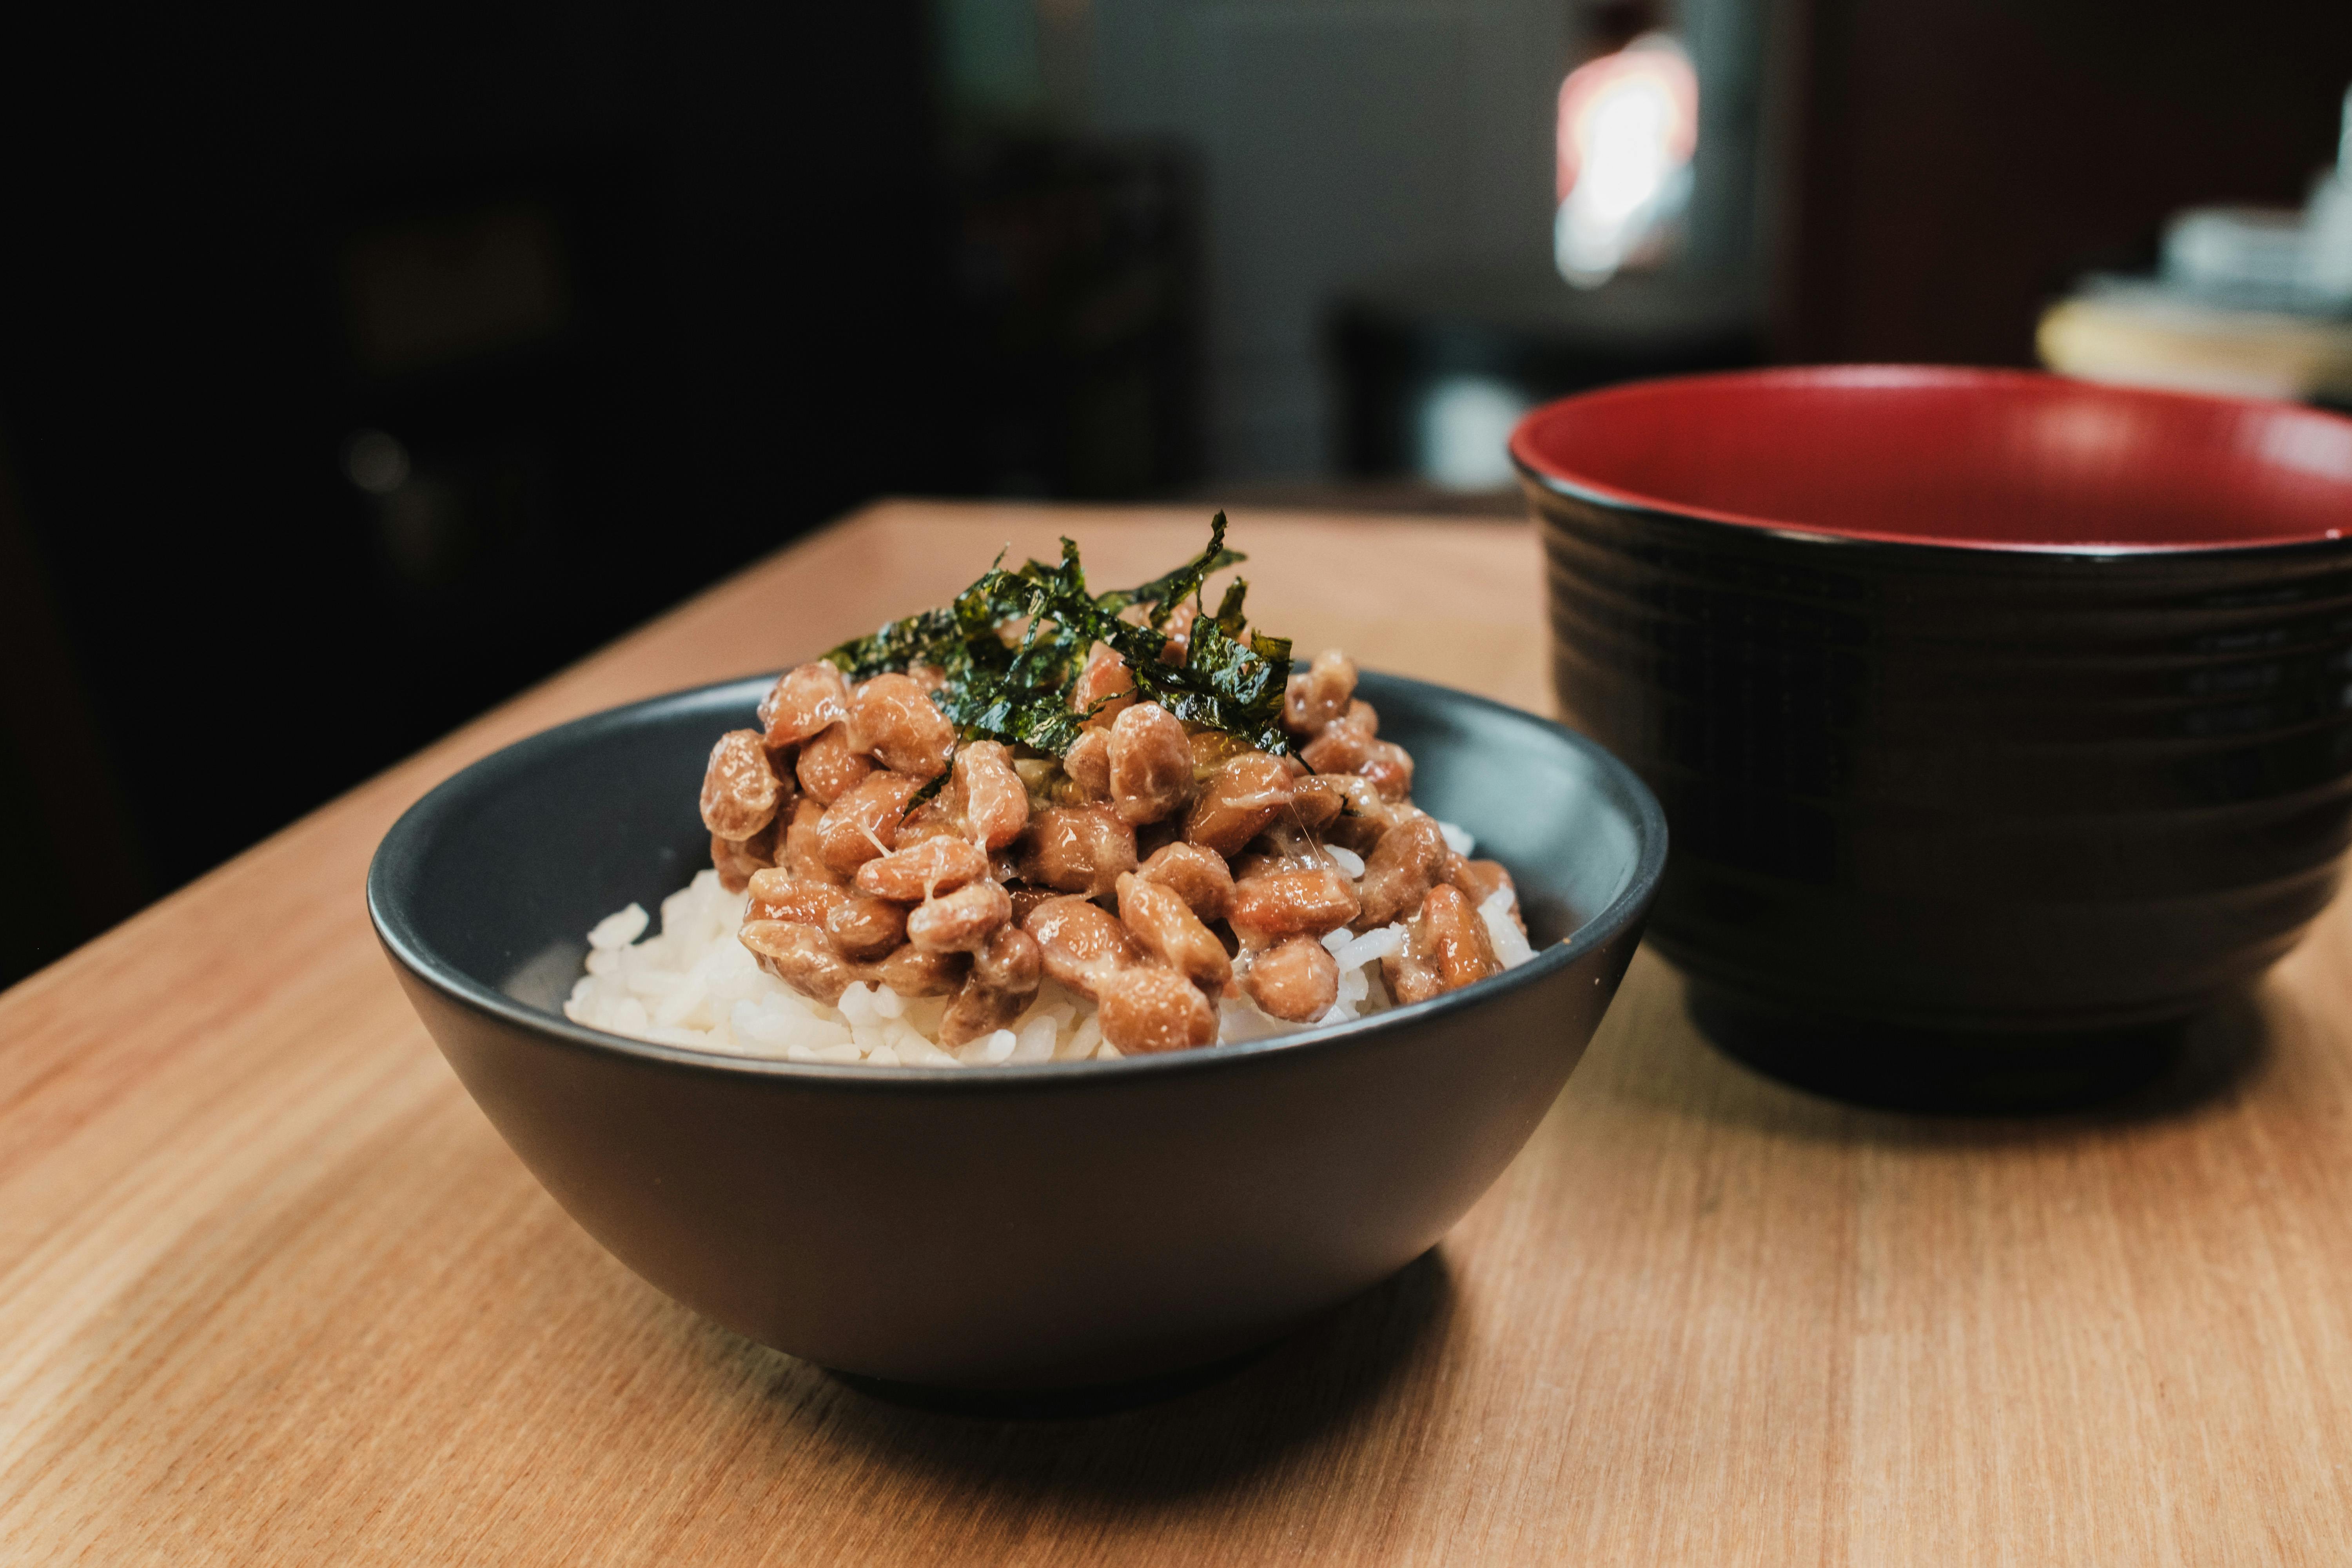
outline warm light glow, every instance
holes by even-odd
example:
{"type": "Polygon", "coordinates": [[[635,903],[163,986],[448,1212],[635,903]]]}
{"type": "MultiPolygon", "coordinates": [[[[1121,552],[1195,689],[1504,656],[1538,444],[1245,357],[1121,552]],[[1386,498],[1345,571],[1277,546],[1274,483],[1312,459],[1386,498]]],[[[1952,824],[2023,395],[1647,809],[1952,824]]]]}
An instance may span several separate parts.
{"type": "Polygon", "coordinates": [[[1559,91],[1556,149],[1558,214],[1555,231],[1555,260],[1563,277],[1580,287],[1594,287],[1655,250],[1687,201],[1697,129],[1698,83],[1686,54],[1672,37],[1651,33],[1570,73],[1559,91]]]}

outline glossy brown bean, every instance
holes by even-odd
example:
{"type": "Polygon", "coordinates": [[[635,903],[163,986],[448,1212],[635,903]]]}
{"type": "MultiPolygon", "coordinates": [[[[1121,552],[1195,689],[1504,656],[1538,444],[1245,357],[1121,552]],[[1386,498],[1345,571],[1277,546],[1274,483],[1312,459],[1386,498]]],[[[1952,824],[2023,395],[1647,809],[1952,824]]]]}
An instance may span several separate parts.
{"type": "Polygon", "coordinates": [[[1108,805],[1055,807],[1034,814],[1015,848],[1022,880],[1066,892],[1097,896],[1112,891],[1120,874],[1134,869],[1136,863],[1134,830],[1108,805]]]}
{"type": "Polygon", "coordinates": [[[1354,771],[1371,782],[1383,797],[1393,802],[1402,802],[1411,796],[1414,763],[1402,747],[1390,742],[1375,742],[1366,760],[1354,771]]]}
{"type": "Polygon", "coordinates": [[[1030,810],[1026,788],[1013,765],[1010,749],[997,742],[981,741],[966,743],[955,755],[953,787],[960,799],[963,817],[971,837],[991,853],[1011,845],[1025,827],[1030,810]]]}
{"type": "Polygon", "coordinates": [[[1292,676],[1286,686],[1284,723],[1292,731],[1302,735],[1313,735],[1347,712],[1359,678],[1355,662],[1339,650],[1328,648],[1317,656],[1307,672],[1292,676]]]}
{"type": "Polygon", "coordinates": [[[1423,1002],[1480,978],[1477,965],[1465,955],[1484,952],[1484,938],[1477,915],[1458,889],[1440,883],[1421,904],[1421,910],[1404,928],[1404,946],[1381,960],[1381,976],[1394,1002],[1423,1002]]]}
{"type": "Polygon", "coordinates": [[[749,881],[750,902],[744,920],[767,920],[823,926],[832,910],[848,896],[836,885],[794,878],[781,868],[756,872],[749,881]]]}
{"type": "Polygon", "coordinates": [[[1158,822],[1182,809],[1193,794],[1192,752],[1182,724],[1156,702],[1138,702],[1119,714],[1110,728],[1108,744],[1108,792],[1115,811],[1132,826],[1158,822]]]}
{"type": "Polygon", "coordinates": [[[794,765],[798,748],[787,748],[782,751],[768,749],[763,744],[761,750],[772,774],[778,782],[779,795],[773,821],[780,825],[790,820],[792,813],[803,793],[798,785],[794,765]]]}
{"type": "Polygon", "coordinates": [[[835,949],[847,958],[859,961],[877,961],[897,949],[908,937],[909,917],[906,905],[889,900],[861,894],[839,895],[824,917],[824,928],[835,949]]]}
{"type": "Polygon", "coordinates": [[[1328,787],[1339,795],[1343,804],[1340,814],[1318,830],[1323,840],[1369,858],[1381,837],[1393,825],[1416,814],[1409,803],[1390,802],[1381,795],[1370,781],[1355,774],[1312,774],[1317,788],[1328,787]]]}
{"type": "Polygon", "coordinates": [[[1346,800],[1340,790],[1320,775],[1309,775],[1294,778],[1291,794],[1292,816],[1298,826],[1310,834],[1319,834],[1339,817],[1345,809],[1346,800]]]}
{"type": "Polygon", "coordinates": [[[1443,883],[1430,891],[1420,914],[1410,923],[1403,949],[1382,959],[1383,978],[1393,999],[1401,1003],[1418,1002],[1469,984],[1498,970],[1482,922],[1459,889],[1443,883]]]}
{"type": "Polygon", "coordinates": [[[1044,973],[1041,947],[1034,937],[1017,926],[1007,922],[992,931],[972,956],[972,978],[995,991],[1028,997],[1036,992],[1044,973]]]}
{"type": "Polygon", "coordinates": [[[1484,923],[1461,890],[1445,883],[1432,889],[1423,903],[1418,923],[1425,929],[1421,949],[1433,965],[1442,991],[1456,990],[1499,971],[1484,923]]]}
{"type": "Polygon", "coordinates": [[[888,988],[906,997],[950,994],[962,983],[969,970],[969,958],[961,952],[934,952],[919,948],[910,942],[901,946],[881,961],[863,967],[859,977],[888,988]]]}
{"type": "Polygon", "coordinates": [[[1217,1013],[1200,989],[1171,969],[1158,963],[1142,963],[1109,975],[1104,983],[1098,1016],[1105,1038],[1123,1054],[1148,1054],[1200,1047],[1213,1043],[1217,1034],[1217,1013]]]}
{"type": "Polygon", "coordinates": [[[1318,785],[1327,786],[1341,796],[1345,816],[1367,817],[1382,831],[1418,814],[1414,807],[1391,801],[1381,795],[1372,782],[1357,774],[1313,774],[1318,785]]]}
{"type": "Polygon", "coordinates": [[[775,816],[783,788],[772,771],[759,731],[747,729],[730,731],[721,736],[710,752],[699,800],[700,813],[706,827],[716,837],[740,841],[751,838],[771,823],[775,816]]]}
{"type": "Polygon", "coordinates": [[[1072,804],[1108,800],[1111,787],[1109,729],[1106,726],[1083,732],[1062,760],[1062,769],[1068,787],[1054,795],[1055,804],[1072,804]]]}
{"type": "Polygon", "coordinates": [[[1325,724],[1302,752],[1319,772],[1340,773],[1354,773],[1372,755],[1380,739],[1378,713],[1371,705],[1360,700],[1349,701],[1344,713],[1325,724]],[[1332,765],[1327,765],[1317,758],[1328,758],[1332,765]]]}
{"type": "Polygon", "coordinates": [[[795,771],[801,787],[813,798],[829,806],[877,771],[873,760],[855,748],[845,723],[831,725],[801,747],[795,771]]]}
{"type": "Polygon", "coordinates": [[[1369,858],[1386,827],[1382,825],[1357,816],[1344,813],[1322,828],[1319,837],[1326,844],[1349,850],[1362,858],[1369,858]]]}
{"type": "Polygon", "coordinates": [[[1260,1008],[1272,1016],[1297,1023],[1311,1023],[1324,1016],[1337,1002],[1339,973],[1335,957],[1314,937],[1300,935],[1285,940],[1256,957],[1244,978],[1243,987],[1260,1008]]]}
{"type": "Polygon", "coordinates": [[[1000,876],[1000,880],[1005,883],[1013,909],[1013,921],[1015,925],[1025,926],[1028,916],[1036,909],[1065,895],[1055,889],[1036,887],[1024,882],[1009,881],[1000,876]]]}
{"type": "Polygon", "coordinates": [[[973,882],[925,901],[906,917],[905,929],[908,941],[929,952],[971,952],[980,948],[992,932],[1003,926],[1011,918],[1012,907],[1009,896],[1002,885],[992,880],[973,882]]]}
{"type": "Polygon", "coordinates": [[[1276,869],[1318,869],[1333,864],[1325,854],[1319,840],[1298,821],[1296,811],[1286,811],[1273,821],[1231,863],[1235,879],[1276,869]]]}
{"type": "Polygon", "coordinates": [[[1366,859],[1366,868],[1359,883],[1363,904],[1352,928],[1364,932],[1413,916],[1420,909],[1428,891],[1442,879],[1450,852],[1433,818],[1419,813],[1382,833],[1366,859]]]}
{"type": "Polygon", "coordinates": [[[988,875],[989,858],[979,847],[963,838],[941,836],[926,838],[869,860],[856,868],[852,885],[861,892],[912,904],[948,892],[988,875]]]}
{"type": "Polygon", "coordinates": [[[757,710],[766,745],[775,749],[803,742],[848,717],[848,687],[843,673],[830,663],[816,660],[785,672],[757,710]]]}
{"type": "Polygon", "coordinates": [[[1295,935],[1319,936],[1349,924],[1360,909],[1357,892],[1335,868],[1327,867],[1272,870],[1237,878],[1229,921],[1246,946],[1259,947],[1295,935]]]}
{"type": "Polygon", "coordinates": [[[1300,759],[1318,774],[1351,774],[1371,759],[1379,743],[1374,738],[1350,727],[1335,725],[1327,727],[1300,749],[1300,759]]]}
{"type": "Polygon", "coordinates": [[[1099,642],[1092,647],[1074,686],[1071,705],[1076,711],[1088,715],[1085,722],[1090,727],[1108,727],[1124,709],[1134,701],[1134,677],[1118,654],[1099,642]]]}
{"type": "Polygon", "coordinates": [[[1231,962],[1222,944],[1173,889],[1130,873],[1118,879],[1118,899],[1120,921],[1146,952],[1213,994],[1221,991],[1233,976],[1231,962]]]}
{"type": "Polygon", "coordinates": [[[1434,967],[1424,953],[1417,952],[1409,942],[1405,948],[1383,957],[1381,962],[1383,983],[1392,1001],[1399,1005],[1428,1000],[1440,994],[1443,988],[1434,967]]]}
{"type": "Polygon", "coordinates": [[[922,685],[906,674],[892,672],[876,676],[858,686],[852,695],[850,728],[861,749],[870,751],[887,768],[926,782],[947,770],[955,742],[955,728],[934,703],[922,685]]]}
{"type": "Polygon", "coordinates": [[[1202,922],[1212,922],[1225,919],[1230,912],[1234,883],[1226,858],[1194,844],[1177,842],[1160,848],[1139,866],[1137,874],[1174,889],[1202,922]]]}
{"type": "Polygon", "coordinates": [[[1202,730],[1189,732],[1188,742],[1192,751],[1195,784],[1202,783],[1213,776],[1230,761],[1256,749],[1239,737],[1214,730],[1202,730]]]}
{"type": "Polygon", "coordinates": [[[1456,855],[1449,855],[1444,866],[1443,879],[1460,889],[1475,908],[1480,907],[1497,891],[1509,890],[1513,896],[1508,916],[1524,935],[1526,929],[1524,920],[1517,905],[1515,884],[1507,869],[1498,862],[1492,860],[1471,860],[1456,855]]]}
{"type": "Polygon", "coordinates": [[[723,888],[730,892],[744,892],[751,875],[774,864],[781,837],[779,818],[749,839],[739,842],[714,836],[709,840],[712,863],[723,888]]]}
{"type": "Polygon", "coordinates": [[[1237,853],[1289,804],[1291,781],[1280,760],[1262,752],[1251,751],[1233,758],[1201,787],[1185,819],[1184,840],[1229,858],[1237,853]]]}
{"type": "Polygon", "coordinates": [[[950,792],[944,792],[912,806],[901,818],[898,832],[897,847],[903,849],[930,839],[942,837],[962,839],[969,837],[956,803],[949,797],[950,792]]]}
{"type": "Polygon", "coordinates": [[[950,1048],[966,1044],[1014,1023],[1034,997],[1034,987],[1028,995],[1007,993],[983,984],[976,969],[966,976],[951,997],[942,1016],[938,1036],[940,1045],[950,1048]]]}
{"type": "Polygon", "coordinates": [[[840,956],[822,929],[803,923],[772,921],[750,921],[741,925],[737,935],[741,944],[755,956],[760,967],[799,993],[829,1005],[836,1004],[848,985],[859,979],[856,966],[840,956]]]}
{"type": "Polygon", "coordinates": [[[1141,961],[1142,953],[1118,920],[1083,896],[1066,896],[1052,900],[1032,910],[1023,921],[1023,930],[1037,942],[1043,972],[1065,986],[1088,998],[1099,1000],[1101,985],[1112,975],[1141,961]]]}
{"type": "Polygon", "coordinates": [[[783,834],[777,865],[796,879],[821,882],[837,882],[841,879],[825,861],[822,850],[822,824],[828,807],[810,796],[798,800],[793,816],[783,834]]]}
{"type": "Polygon", "coordinates": [[[897,829],[910,797],[920,789],[920,781],[893,772],[876,772],[828,806],[819,826],[820,846],[824,864],[837,876],[847,877],[869,860],[888,853],[896,847],[897,829]]]}

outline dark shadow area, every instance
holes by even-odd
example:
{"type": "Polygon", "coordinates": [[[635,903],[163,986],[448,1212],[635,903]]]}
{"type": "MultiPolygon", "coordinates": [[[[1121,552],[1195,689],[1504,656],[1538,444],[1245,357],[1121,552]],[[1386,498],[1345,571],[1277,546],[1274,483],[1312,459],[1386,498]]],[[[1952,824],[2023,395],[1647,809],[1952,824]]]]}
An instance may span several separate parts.
{"type": "Polygon", "coordinates": [[[2270,1069],[2282,1040],[2295,1028],[2292,1000],[2281,987],[2270,984],[2171,1025],[2051,1042],[2052,1061],[2022,1060],[2027,1047],[2012,1044],[1983,1047],[1988,1060],[1969,1061],[1966,1036],[1905,1040],[1889,1035],[1850,1036],[1811,1056],[1808,1038],[1788,1030],[1762,1036],[1749,1020],[1727,1021],[1693,985],[1684,1003],[1696,1028],[1686,1046],[1735,1068],[1719,1093],[1692,1099],[1690,1108],[1712,1117],[1769,1122],[1775,1131],[1876,1143],[1994,1146],[2085,1136],[2104,1130],[2199,1116],[2252,1092],[2270,1069]],[[1800,1094],[1795,1101],[1734,1087],[1751,1073],[1800,1094]]]}
{"type": "Polygon", "coordinates": [[[19,13],[0,26],[0,98],[26,128],[2,143],[16,286],[0,310],[1,555],[12,579],[0,642],[39,700],[0,702],[0,799],[30,803],[0,826],[12,891],[75,918],[0,924],[0,985],[720,575],[879,491],[960,488],[953,460],[903,433],[936,417],[956,372],[910,378],[898,369],[949,338],[948,198],[929,100],[927,11],[914,0],[787,17],[734,5],[689,16],[618,5],[551,12],[504,0],[457,17],[323,16],[289,28],[161,13],[128,26],[79,12],[19,13]],[[829,64],[782,91],[778,64],[804,57],[829,64]]]}
{"type": "MultiPolygon", "coordinates": [[[[836,1374],[830,1380],[856,1395],[828,1402],[826,1426],[837,1441],[865,1448],[892,1465],[915,1467],[1014,1501],[1058,1496],[1120,1502],[1167,1500],[1212,1490],[1280,1463],[1286,1457],[1355,1424],[1439,1352],[1454,1305],[1453,1282],[1441,1249],[1433,1248],[1388,1279],[1267,1348],[1189,1373],[1102,1389],[1031,1396],[944,1394],[836,1374]]],[[[801,1388],[807,1375],[795,1362],[772,1389],[801,1388]]]]}
{"type": "Polygon", "coordinates": [[[1079,1388],[1030,1391],[981,1390],[909,1384],[827,1368],[833,1379],[864,1396],[914,1411],[991,1420],[1049,1421],[1079,1419],[1115,1415],[1169,1401],[1222,1382],[1265,1354],[1269,1347],[1262,1346],[1200,1366],[1165,1374],[1079,1388]]]}
{"type": "Polygon", "coordinates": [[[2239,996],[2191,1017],[2129,1027],[2042,1036],[1913,1028],[1767,1011],[1699,982],[1686,993],[1690,1018],[1716,1048],[1749,1068],[1798,1089],[1865,1108],[1954,1116],[2050,1115],[2158,1103],[2175,1110],[2225,1090],[2250,1069],[2263,1045],[2259,1014],[2250,997],[2239,996]]]}
{"type": "Polygon", "coordinates": [[[1198,469],[1198,180],[1182,147],[949,126],[935,76],[935,6],[909,0],[791,13],[733,3],[691,8],[495,1],[457,16],[322,15],[285,28],[162,12],[130,27],[70,9],[0,19],[0,173],[11,237],[0,337],[0,873],[21,911],[0,918],[0,986],[703,586],[877,496],[898,494],[1133,497],[1190,483],[1198,469]]]}

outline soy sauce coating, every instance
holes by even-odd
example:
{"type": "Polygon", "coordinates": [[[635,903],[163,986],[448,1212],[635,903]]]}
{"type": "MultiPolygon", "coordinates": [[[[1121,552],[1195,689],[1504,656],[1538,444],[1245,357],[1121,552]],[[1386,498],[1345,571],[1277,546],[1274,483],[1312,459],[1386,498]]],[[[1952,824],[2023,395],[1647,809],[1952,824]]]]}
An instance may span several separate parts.
{"type": "MultiPolygon", "coordinates": [[[[1214,1042],[1221,998],[1242,994],[1275,1018],[1310,1024],[1333,1009],[1339,973],[1325,937],[1404,923],[1406,941],[1381,967],[1392,997],[1413,1002],[1474,983],[1500,968],[1476,909],[1511,879],[1500,865],[1454,855],[1433,820],[1411,804],[1412,758],[1379,734],[1379,714],[1356,694],[1357,667],[1340,652],[1327,650],[1288,680],[1282,709],[1291,755],[1278,756],[1145,700],[1119,654],[1096,643],[1071,692],[1077,740],[1058,759],[986,739],[961,742],[933,699],[944,678],[934,668],[852,681],[822,661],[786,671],[760,706],[757,728],[730,731],[714,747],[701,797],[716,867],[728,888],[750,893],[740,939],[765,970],[805,994],[833,1004],[852,983],[885,984],[907,995],[948,995],[939,1038],[951,1048],[1016,1021],[1046,977],[1098,1004],[1103,1037],[1123,1055],[1188,1049],[1214,1042]]],[[[1178,662],[1197,619],[1189,603],[1170,618],[1166,661],[1178,662]]]]}

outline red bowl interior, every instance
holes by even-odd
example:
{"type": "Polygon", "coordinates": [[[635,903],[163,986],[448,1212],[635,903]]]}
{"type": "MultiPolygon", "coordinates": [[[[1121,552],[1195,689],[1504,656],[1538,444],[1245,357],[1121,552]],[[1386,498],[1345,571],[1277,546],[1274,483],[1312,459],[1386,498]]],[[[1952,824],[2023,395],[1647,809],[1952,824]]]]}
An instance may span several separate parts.
{"type": "Polygon", "coordinates": [[[1801,529],[1849,537],[1983,548],[2095,551],[2248,547],[2335,539],[2352,525],[2352,420],[2301,406],[2117,387],[2028,373],[1898,366],[1852,366],[1694,376],[1621,385],[1546,405],[1521,421],[1511,440],[1513,458],[1539,479],[1601,499],[1751,526],[1801,529]]]}

